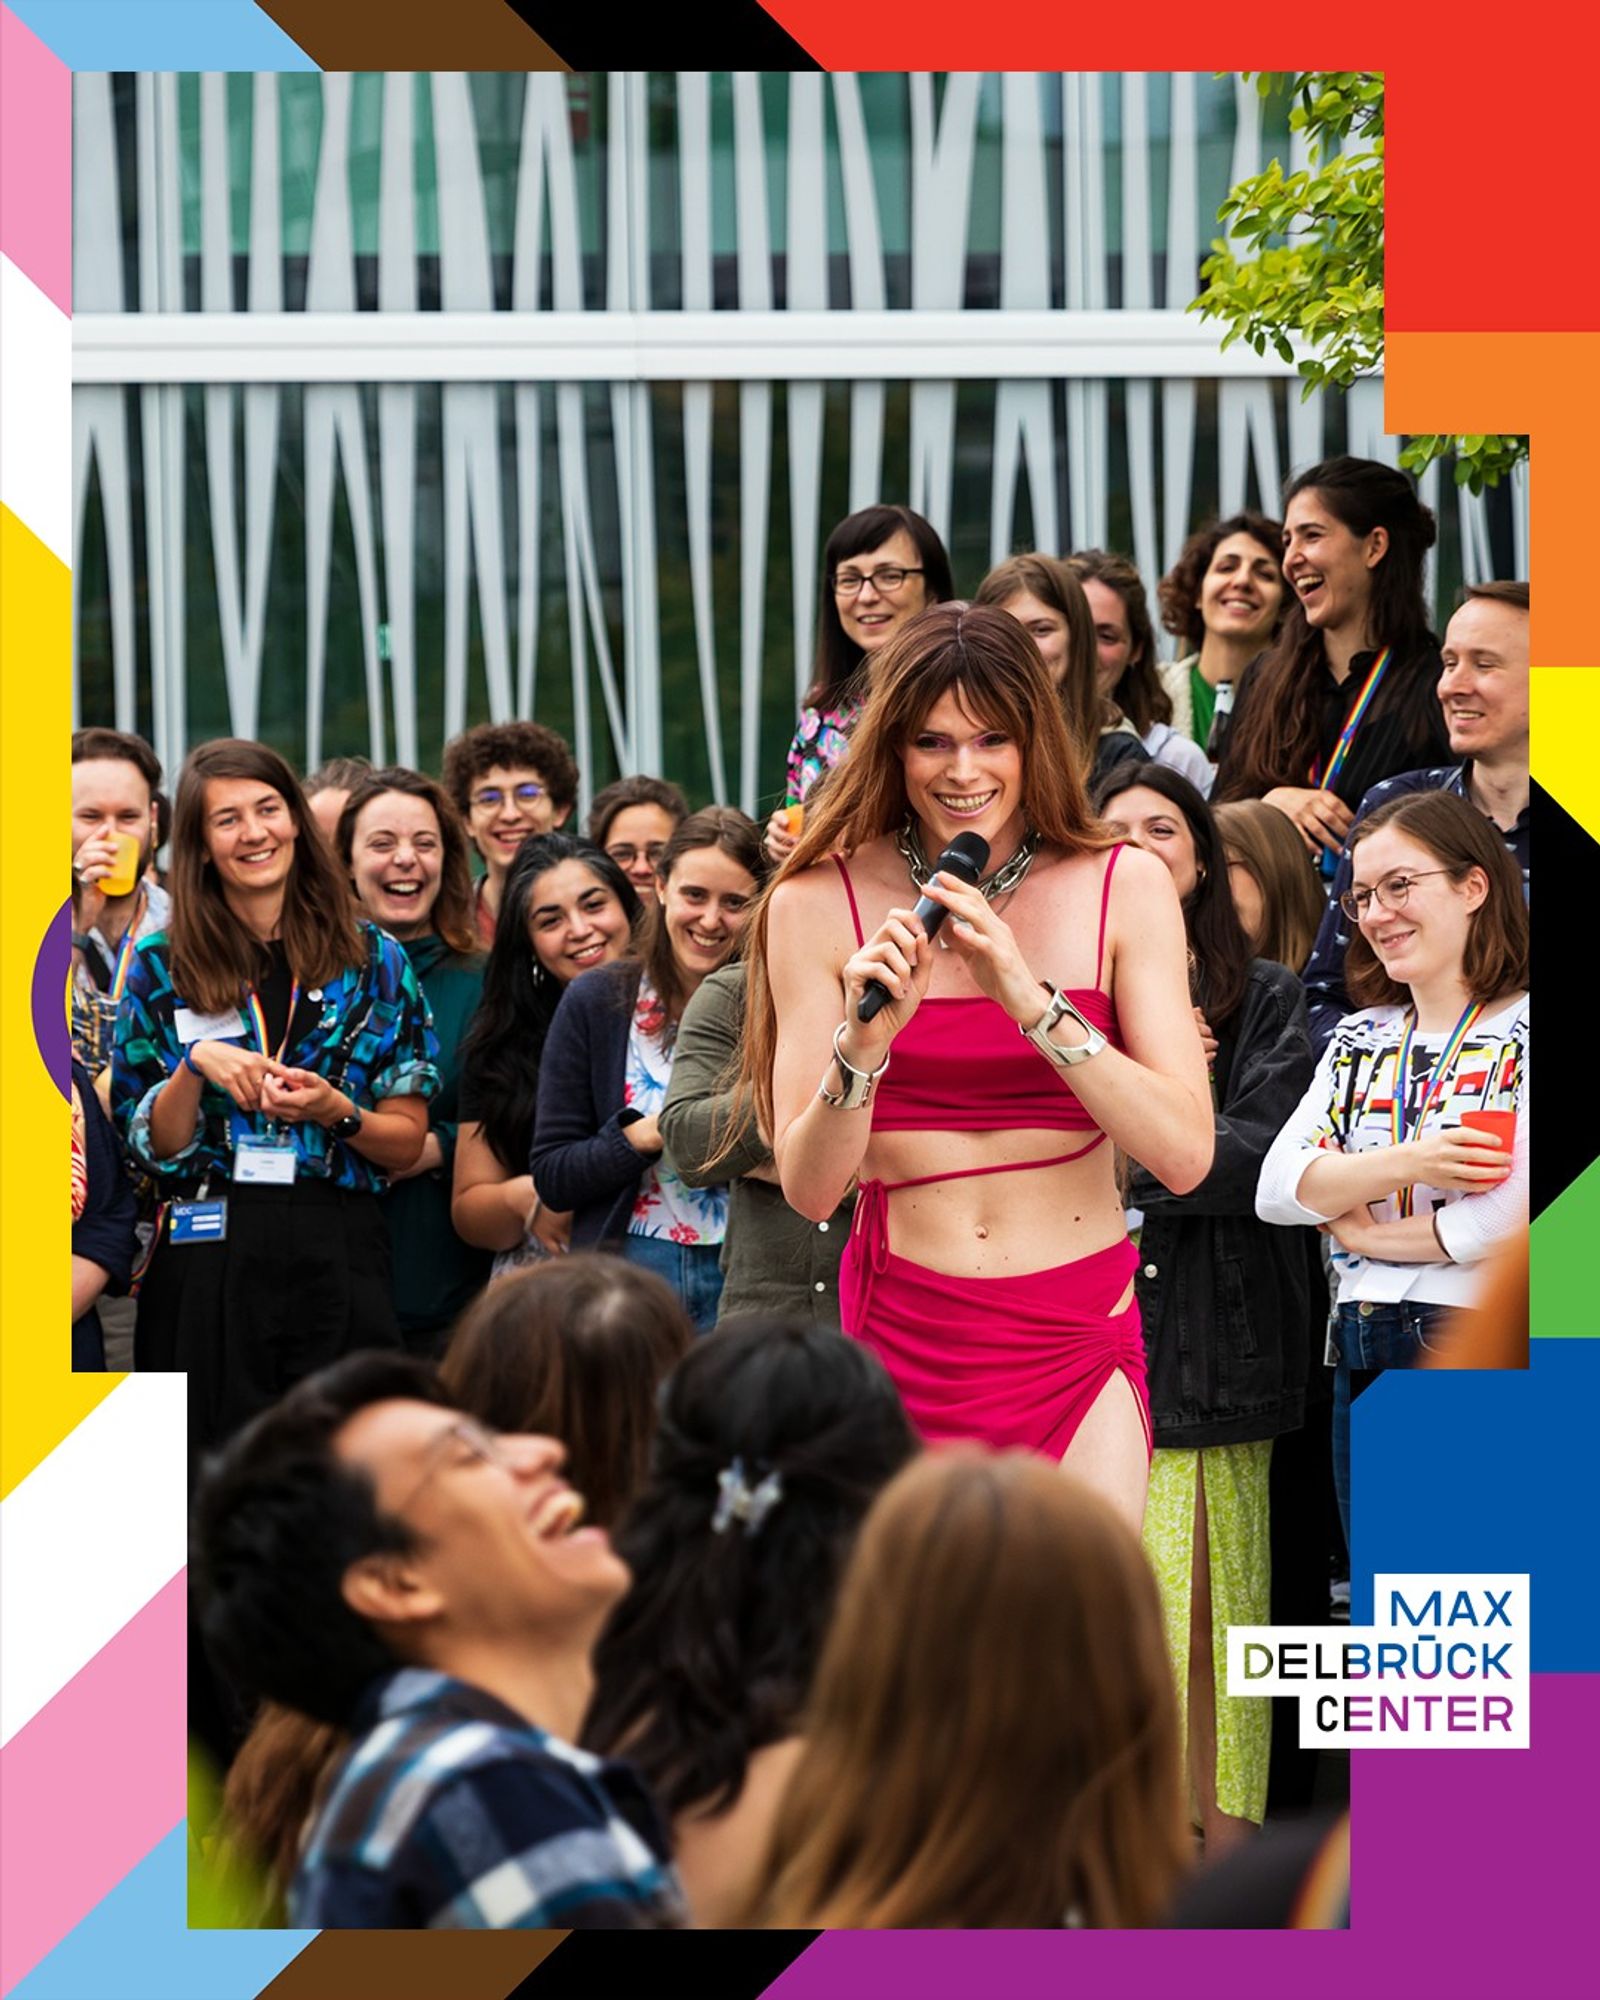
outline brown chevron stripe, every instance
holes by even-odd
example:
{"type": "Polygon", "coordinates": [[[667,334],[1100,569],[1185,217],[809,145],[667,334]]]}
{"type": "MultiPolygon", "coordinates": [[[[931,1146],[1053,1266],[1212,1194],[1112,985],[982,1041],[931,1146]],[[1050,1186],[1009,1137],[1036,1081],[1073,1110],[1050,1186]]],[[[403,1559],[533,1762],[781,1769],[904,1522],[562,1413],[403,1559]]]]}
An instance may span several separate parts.
{"type": "Polygon", "coordinates": [[[438,1931],[324,1931],[261,1992],[258,2000],[441,2000],[504,2000],[569,1934],[558,1930],[492,1932],[438,1931]]]}
{"type": "Polygon", "coordinates": [[[259,7],[324,70],[562,70],[568,66],[505,0],[337,0],[255,0],[259,7]]]}

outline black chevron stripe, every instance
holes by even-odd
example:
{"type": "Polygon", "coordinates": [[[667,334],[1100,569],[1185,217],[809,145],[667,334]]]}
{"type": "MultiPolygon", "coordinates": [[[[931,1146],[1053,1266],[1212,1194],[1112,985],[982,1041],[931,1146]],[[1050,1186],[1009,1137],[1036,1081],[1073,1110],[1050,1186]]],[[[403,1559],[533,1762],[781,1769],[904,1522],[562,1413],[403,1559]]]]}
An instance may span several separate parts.
{"type": "MultiPolygon", "coordinates": [[[[1590,976],[1584,969],[1585,932],[1553,918],[1549,906],[1558,885],[1574,887],[1600,880],[1600,846],[1554,798],[1534,783],[1530,801],[1530,854],[1538,857],[1546,902],[1545,920],[1533,913],[1531,991],[1537,995],[1539,1041],[1546,1051],[1586,1047],[1592,1016],[1590,976]]],[[[1592,1164],[1596,1153],[1592,1122],[1577,1102],[1563,1105],[1547,1099],[1532,1129],[1531,1212],[1535,1218],[1592,1164]]]]}
{"type": "Polygon", "coordinates": [[[729,68],[775,70],[811,70],[820,67],[794,38],[754,0],[721,0],[717,6],[631,17],[624,27],[609,10],[574,7],[559,0],[505,0],[505,4],[574,70],[604,71],[624,60],[628,68],[729,68]]]}
{"type": "Polygon", "coordinates": [[[574,1931],[507,1996],[507,2000],[647,2000],[671,1990],[723,2000],[757,2000],[822,1933],[814,1931],[708,1930],[668,1934],[634,1931],[574,1931]]]}

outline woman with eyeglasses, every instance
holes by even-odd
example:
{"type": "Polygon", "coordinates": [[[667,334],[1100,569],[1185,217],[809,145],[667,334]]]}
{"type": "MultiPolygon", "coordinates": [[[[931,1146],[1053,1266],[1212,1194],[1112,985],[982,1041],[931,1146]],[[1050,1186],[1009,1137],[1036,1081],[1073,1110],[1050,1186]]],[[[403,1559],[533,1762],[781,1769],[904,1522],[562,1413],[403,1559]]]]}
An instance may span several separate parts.
{"type": "Polygon", "coordinates": [[[506,876],[494,941],[484,976],[483,997],[461,1048],[460,1121],[454,1159],[452,1221],[462,1240],[495,1253],[495,1277],[568,1248],[571,1215],[540,1201],[529,1168],[544,1044],[563,992],[581,973],[635,954],[644,917],[631,883],[616,862],[591,843],[557,831],[526,839],[506,876]]]}
{"type": "Polygon", "coordinates": [[[1436,523],[1407,474],[1372,460],[1341,455],[1313,466],[1291,481],[1285,492],[1283,573],[1293,600],[1274,643],[1240,678],[1231,716],[1218,718],[1212,748],[1218,758],[1217,799],[1262,798],[1292,819],[1311,856],[1330,881],[1355,811],[1370,786],[1402,771],[1448,763],[1451,755],[1436,690],[1442,665],[1423,595],[1425,560],[1436,539],[1436,523]]]}
{"type": "Polygon", "coordinates": [[[667,780],[646,775],[619,778],[596,795],[586,823],[589,841],[609,854],[627,876],[642,900],[652,896],[657,865],[667,840],[689,810],[681,788],[667,780]]]}
{"type": "Polygon", "coordinates": [[[1332,1239],[1337,1289],[1334,1427],[1335,1476],[1347,1539],[1350,1526],[1349,1404],[1383,1368],[1413,1366],[1451,1310],[1476,1303],[1477,1265],[1495,1246],[1526,1228],[1528,1212],[1528,916],[1518,869],[1493,824],[1459,797],[1440,791],[1402,796],[1364,819],[1352,840],[1352,886],[1342,899],[1356,928],[1346,958],[1346,989],[1363,1008],[1339,1022],[1306,1095],[1264,1160],[1256,1210],[1266,1222],[1324,1227],[1332,1239]]]}
{"type": "Polygon", "coordinates": [[[524,838],[564,826],[576,802],[579,773],[567,743],[553,730],[528,720],[474,726],[445,746],[442,778],[485,868],[475,894],[475,922],[480,945],[486,950],[494,946],[497,918],[507,874],[524,838]]]}
{"type": "Polygon", "coordinates": [[[866,698],[866,664],[908,621],[930,605],[951,599],[954,589],[949,559],[937,532],[925,518],[905,506],[880,504],[853,513],[836,526],[825,545],[813,678],[789,753],[785,802],[769,817],[763,844],[770,861],[782,863],[797,843],[797,812],[820,777],[843,757],[866,698]]]}

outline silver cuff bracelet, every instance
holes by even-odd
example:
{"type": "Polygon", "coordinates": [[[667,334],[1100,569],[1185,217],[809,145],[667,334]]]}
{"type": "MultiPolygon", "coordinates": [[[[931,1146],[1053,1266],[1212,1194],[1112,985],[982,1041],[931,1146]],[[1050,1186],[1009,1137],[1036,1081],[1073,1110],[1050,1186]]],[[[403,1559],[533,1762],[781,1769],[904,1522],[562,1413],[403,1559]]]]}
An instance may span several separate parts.
{"type": "Polygon", "coordinates": [[[1051,999],[1040,1019],[1030,1028],[1019,1027],[1019,1032],[1057,1068],[1070,1068],[1090,1059],[1108,1046],[1108,1040],[1072,1003],[1061,990],[1042,982],[1051,999]],[[1050,1039],[1050,1030],[1063,1019],[1070,1019],[1082,1029],[1088,1040],[1078,1046],[1060,1046],[1050,1039]]]}
{"type": "Polygon", "coordinates": [[[818,1088],[817,1096],[832,1108],[849,1109],[865,1108],[870,1102],[874,1086],[888,1068],[889,1055],[886,1051],[883,1061],[875,1071],[867,1072],[854,1068],[842,1054],[839,1044],[848,1026],[848,1022],[841,1022],[833,1037],[833,1057],[845,1086],[840,1092],[833,1092],[828,1089],[826,1076],[818,1088]]]}

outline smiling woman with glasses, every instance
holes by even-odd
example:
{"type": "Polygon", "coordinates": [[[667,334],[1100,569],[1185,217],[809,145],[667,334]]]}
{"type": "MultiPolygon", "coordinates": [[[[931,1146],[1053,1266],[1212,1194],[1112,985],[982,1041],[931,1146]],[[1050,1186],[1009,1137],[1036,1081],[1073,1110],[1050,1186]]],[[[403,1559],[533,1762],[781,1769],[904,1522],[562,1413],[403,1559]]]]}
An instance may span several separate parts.
{"type": "Polygon", "coordinates": [[[1346,961],[1346,989],[1365,1009],[1340,1021],[1310,1089],[1267,1155],[1257,1194],[1257,1211],[1267,1222],[1322,1225],[1333,1240],[1337,1292],[1334,1449],[1341,1512],[1349,1534],[1349,1403],[1385,1367],[1410,1367],[1433,1341],[1447,1311],[1476,1303],[1479,1287],[1471,1266],[1527,1227],[1528,921],[1519,872],[1494,824],[1459,797],[1440,791],[1405,795],[1369,815],[1351,838],[1352,888],[1340,899],[1357,926],[1346,961]]]}
{"type": "Polygon", "coordinates": [[[795,846],[800,808],[817,780],[843,757],[866,696],[866,664],[889,639],[922,610],[955,595],[949,559],[938,534],[924,517],[901,505],[876,505],[851,514],[835,527],[825,547],[813,678],[789,753],[784,803],[771,814],[763,839],[769,859],[780,864],[795,846]]]}
{"type": "Polygon", "coordinates": [[[676,784],[658,777],[640,774],[619,778],[595,796],[587,823],[588,838],[618,864],[642,898],[653,894],[657,864],[667,841],[689,810],[685,796],[676,784]]]}

